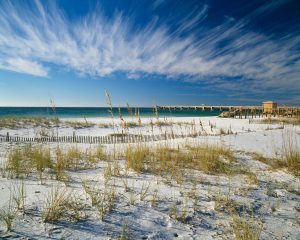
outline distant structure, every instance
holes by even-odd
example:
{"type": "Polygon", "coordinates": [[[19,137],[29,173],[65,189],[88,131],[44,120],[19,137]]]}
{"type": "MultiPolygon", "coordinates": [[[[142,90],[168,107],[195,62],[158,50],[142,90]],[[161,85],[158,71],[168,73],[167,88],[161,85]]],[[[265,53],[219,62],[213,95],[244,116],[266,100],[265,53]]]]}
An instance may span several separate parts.
{"type": "Polygon", "coordinates": [[[278,103],[273,101],[267,101],[262,103],[262,105],[258,106],[241,106],[243,105],[238,106],[214,105],[208,106],[204,104],[200,105],[195,105],[189,106],[185,105],[175,106],[155,106],[156,109],[161,110],[169,110],[167,111],[176,110],[190,110],[194,109],[196,111],[200,110],[205,111],[217,111],[221,112],[220,117],[241,118],[271,117],[272,116],[277,117],[291,117],[300,116],[300,106],[278,106],[278,103]]]}
{"type": "Polygon", "coordinates": [[[263,102],[263,112],[266,113],[272,113],[276,111],[278,107],[278,106],[277,102],[271,101],[265,101],[267,102],[263,102]]]}

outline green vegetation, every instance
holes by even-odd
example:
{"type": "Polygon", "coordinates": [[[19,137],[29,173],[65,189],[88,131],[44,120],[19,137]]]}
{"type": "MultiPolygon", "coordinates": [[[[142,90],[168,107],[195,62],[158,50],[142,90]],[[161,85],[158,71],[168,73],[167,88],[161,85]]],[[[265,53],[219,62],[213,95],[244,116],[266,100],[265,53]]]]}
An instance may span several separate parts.
{"type": "Polygon", "coordinates": [[[39,127],[37,126],[46,127],[50,127],[57,126],[60,122],[58,118],[37,117],[30,117],[12,116],[3,116],[5,117],[0,117],[0,129],[2,128],[15,129],[25,127],[39,127]]]}
{"type": "Polygon", "coordinates": [[[260,237],[262,230],[262,223],[258,222],[251,218],[252,219],[247,219],[244,217],[237,216],[233,216],[232,225],[236,240],[256,240],[260,239],[260,237]]]}
{"type": "Polygon", "coordinates": [[[63,179],[65,175],[65,171],[74,171],[87,169],[94,168],[97,163],[101,160],[107,159],[107,156],[101,147],[99,146],[95,149],[88,148],[84,150],[80,150],[76,145],[66,149],[63,149],[58,146],[53,150],[51,151],[49,147],[44,146],[40,145],[36,146],[29,145],[25,145],[23,148],[19,146],[9,151],[7,160],[6,165],[6,169],[9,173],[10,177],[17,177],[15,178],[25,177],[33,173],[38,173],[41,181],[43,176],[43,174],[46,169],[51,169],[55,174],[57,179],[63,179]]]}
{"type": "Polygon", "coordinates": [[[284,168],[296,176],[300,176],[300,151],[299,149],[293,140],[288,137],[290,136],[283,136],[284,141],[283,142],[283,153],[281,158],[267,158],[260,154],[254,153],[253,156],[254,159],[262,162],[269,165],[270,166],[274,169],[280,169],[284,168]]]}
{"type": "Polygon", "coordinates": [[[85,181],[83,181],[82,184],[84,190],[89,197],[91,201],[92,206],[96,209],[100,216],[101,220],[103,220],[106,214],[107,214],[113,210],[115,206],[117,200],[117,196],[116,191],[114,186],[110,187],[109,188],[107,184],[106,183],[104,187],[105,187],[103,191],[96,189],[94,186],[90,185],[85,181]]]}
{"type": "Polygon", "coordinates": [[[148,148],[140,145],[141,146],[133,147],[129,146],[126,150],[125,154],[126,166],[128,168],[130,168],[137,172],[141,173],[142,172],[145,170],[144,162],[147,156],[150,152],[148,148]]]}
{"type": "Polygon", "coordinates": [[[42,215],[43,222],[52,222],[57,221],[61,219],[69,219],[73,220],[78,221],[82,218],[82,211],[84,207],[77,199],[78,198],[74,196],[67,190],[56,187],[52,189],[52,190],[48,195],[44,203],[44,209],[42,215]]]}
{"type": "Polygon", "coordinates": [[[74,128],[75,129],[87,128],[95,126],[97,124],[91,123],[93,122],[83,121],[85,122],[77,121],[66,121],[64,122],[65,126],[74,128]]]}
{"type": "Polygon", "coordinates": [[[147,171],[157,174],[171,173],[176,178],[178,178],[182,169],[193,169],[202,171],[206,173],[217,174],[228,174],[235,173],[231,163],[234,159],[233,152],[229,149],[213,145],[189,146],[181,150],[166,147],[161,147],[150,150],[150,147],[139,145],[134,147],[130,146],[126,149],[125,157],[126,161],[126,167],[130,168],[139,173],[147,171]]]}
{"type": "Polygon", "coordinates": [[[11,150],[8,154],[7,164],[6,167],[12,177],[18,178],[22,175],[27,175],[34,171],[38,172],[41,176],[43,172],[46,168],[51,168],[52,164],[50,157],[50,149],[46,148],[42,146],[33,147],[32,145],[27,145],[23,148],[17,147],[11,150]]]}
{"type": "Polygon", "coordinates": [[[10,206],[9,208],[5,209],[1,209],[0,212],[0,221],[3,221],[5,223],[7,231],[10,231],[12,228],[12,224],[14,219],[16,215],[16,214],[11,208],[10,206]]]}
{"type": "Polygon", "coordinates": [[[300,125],[300,116],[296,117],[284,118],[283,117],[277,118],[267,118],[260,120],[255,121],[255,123],[270,124],[287,124],[300,125]]]}

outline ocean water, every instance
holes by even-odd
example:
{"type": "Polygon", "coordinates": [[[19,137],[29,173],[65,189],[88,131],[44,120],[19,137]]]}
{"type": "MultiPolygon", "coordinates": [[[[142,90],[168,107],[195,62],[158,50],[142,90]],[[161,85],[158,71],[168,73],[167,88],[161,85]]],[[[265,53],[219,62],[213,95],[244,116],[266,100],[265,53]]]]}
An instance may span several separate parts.
{"type": "MultiPolygon", "coordinates": [[[[85,118],[94,117],[110,117],[109,108],[103,107],[58,107],[54,110],[49,107],[0,107],[0,116],[35,116],[48,117],[71,118],[80,118],[87,117],[85,118]]],[[[221,112],[218,110],[211,111],[209,110],[203,111],[199,108],[196,112],[193,108],[192,110],[159,110],[159,117],[186,117],[209,116],[218,116],[221,112]]],[[[139,108],[139,113],[141,117],[146,117],[155,116],[154,109],[152,108],[139,108]]],[[[130,116],[127,108],[120,108],[121,116],[130,116]]],[[[119,115],[119,108],[113,108],[113,113],[117,118],[119,115]]],[[[132,108],[133,115],[137,109],[132,108]]]]}

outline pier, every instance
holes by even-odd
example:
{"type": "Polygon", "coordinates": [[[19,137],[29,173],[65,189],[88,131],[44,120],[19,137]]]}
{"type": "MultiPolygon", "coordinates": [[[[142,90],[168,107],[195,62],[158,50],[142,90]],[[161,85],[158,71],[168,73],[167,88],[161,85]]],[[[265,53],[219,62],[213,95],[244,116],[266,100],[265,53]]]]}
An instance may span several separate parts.
{"type": "Polygon", "coordinates": [[[243,118],[269,117],[273,116],[276,117],[293,117],[300,116],[300,106],[277,106],[277,103],[273,102],[264,102],[262,106],[238,106],[212,105],[195,105],[167,106],[169,105],[161,106],[156,106],[157,110],[167,110],[171,111],[178,110],[185,110],[206,111],[220,111],[220,117],[243,118]]]}

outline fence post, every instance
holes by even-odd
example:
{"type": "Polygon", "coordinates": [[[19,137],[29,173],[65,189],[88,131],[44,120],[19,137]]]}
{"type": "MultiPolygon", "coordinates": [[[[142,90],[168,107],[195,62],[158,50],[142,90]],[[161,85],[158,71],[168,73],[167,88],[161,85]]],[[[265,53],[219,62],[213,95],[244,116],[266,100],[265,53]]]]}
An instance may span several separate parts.
{"type": "Polygon", "coordinates": [[[9,132],[7,132],[6,139],[7,142],[9,142],[9,132]]]}

